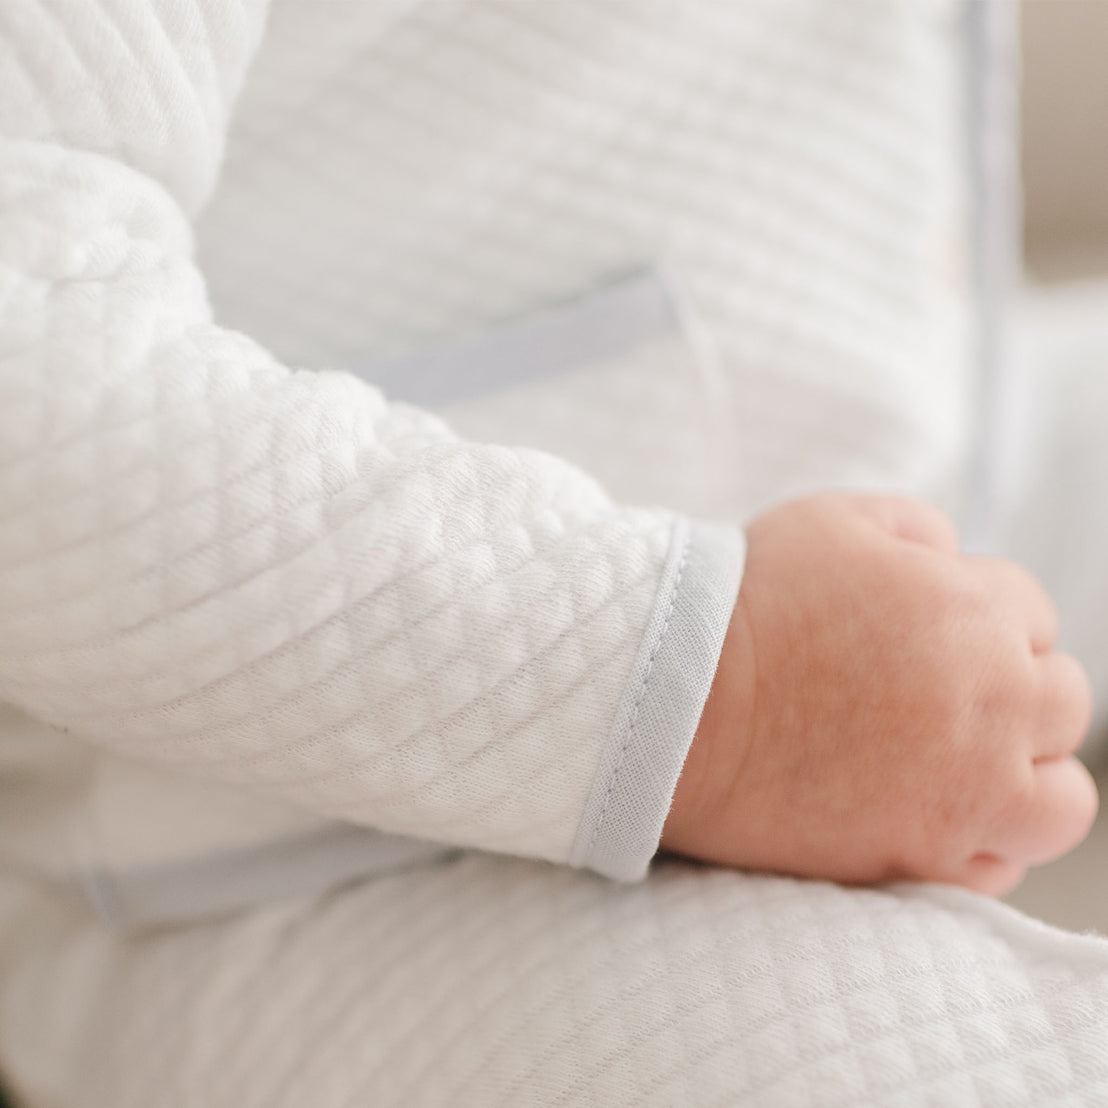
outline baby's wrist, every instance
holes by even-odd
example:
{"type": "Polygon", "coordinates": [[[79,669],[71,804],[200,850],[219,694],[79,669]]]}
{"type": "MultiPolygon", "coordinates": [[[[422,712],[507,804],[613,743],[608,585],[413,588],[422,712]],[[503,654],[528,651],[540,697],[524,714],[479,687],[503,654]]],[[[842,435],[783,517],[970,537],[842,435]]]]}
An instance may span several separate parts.
{"type": "Polygon", "coordinates": [[[713,683],[677,785],[661,838],[661,848],[676,853],[704,857],[708,841],[725,820],[749,745],[747,741],[754,689],[753,643],[741,593],[725,637],[713,683]]]}

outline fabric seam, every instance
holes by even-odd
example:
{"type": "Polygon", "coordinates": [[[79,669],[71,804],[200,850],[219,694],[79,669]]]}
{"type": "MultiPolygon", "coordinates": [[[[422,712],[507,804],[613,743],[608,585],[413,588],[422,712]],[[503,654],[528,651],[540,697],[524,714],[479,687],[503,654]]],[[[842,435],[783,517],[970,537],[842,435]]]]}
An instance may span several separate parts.
{"type": "Polygon", "coordinates": [[[672,588],[670,601],[666,616],[648,660],[640,691],[633,707],[626,734],[611,774],[601,810],[585,853],[586,860],[592,855],[606,821],[612,795],[625,762],[627,752],[636,733],[640,709],[644,701],[649,683],[654,671],[654,662],[666,637],[679,593],[692,539],[687,533],[672,588]]]}

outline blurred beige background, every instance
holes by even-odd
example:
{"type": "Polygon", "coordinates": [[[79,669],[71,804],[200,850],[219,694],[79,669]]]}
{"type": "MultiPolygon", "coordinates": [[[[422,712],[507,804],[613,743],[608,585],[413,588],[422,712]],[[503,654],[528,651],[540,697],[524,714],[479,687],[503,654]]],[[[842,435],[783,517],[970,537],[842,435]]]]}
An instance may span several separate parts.
{"type": "MultiPolygon", "coordinates": [[[[1095,277],[1108,278],[1108,0],[1022,0],[1021,148],[1024,214],[1024,253],[1029,278],[1056,288],[1095,277]]],[[[1007,899],[1016,906],[1046,921],[1075,930],[1095,929],[1108,934],[1108,886],[1103,879],[1108,844],[1108,773],[1101,769],[1102,812],[1088,840],[1079,849],[1055,863],[1032,871],[1024,885],[1007,899]]]]}
{"type": "Polygon", "coordinates": [[[1022,106],[1022,149],[1025,219],[1025,250],[1030,275],[1048,280],[1108,273],[1108,4],[1108,0],[1024,0],[1022,7],[1023,71],[1022,106]]]}

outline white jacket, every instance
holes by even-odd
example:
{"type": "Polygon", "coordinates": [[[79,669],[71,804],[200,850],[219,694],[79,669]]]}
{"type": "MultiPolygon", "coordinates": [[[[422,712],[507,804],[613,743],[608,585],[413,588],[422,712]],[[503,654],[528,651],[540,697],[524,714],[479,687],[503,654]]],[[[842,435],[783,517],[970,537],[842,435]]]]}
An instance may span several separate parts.
{"type": "Polygon", "coordinates": [[[128,922],[195,914],[348,878],[449,845],[512,852],[634,879],[647,868],[714,672],[742,569],[741,519],[767,500],[831,483],[947,494],[959,485],[968,418],[956,74],[951,69],[954,5],[653,3],[279,3],[245,91],[268,13],[262,0],[8,2],[0,13],[0,697],[6,702],[1,847],[13,863],[86,884],[108,914],[128,922]]]}

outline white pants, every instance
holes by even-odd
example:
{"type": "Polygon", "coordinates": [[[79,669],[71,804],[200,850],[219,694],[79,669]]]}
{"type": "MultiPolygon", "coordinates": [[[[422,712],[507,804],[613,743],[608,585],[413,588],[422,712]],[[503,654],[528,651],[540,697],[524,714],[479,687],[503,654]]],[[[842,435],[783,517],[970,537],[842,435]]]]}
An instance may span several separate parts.
{"type": "Polygon", "coordinates": [[[21,948],[0,981],[5,1070],[31,1105],[336,1108],[340,1106],[511,1105],[1101,1105],[1108,1103],[1108,941],[1060,933],[968,892],[934,886],[871,891],[661,863],[642,886],[622,887],[589,875],[515,860],[467,855],[345,888],[320,901],[287,905],[201,926],[114,938],[76,909],[6,886],[4,949],[21,948]]]}

